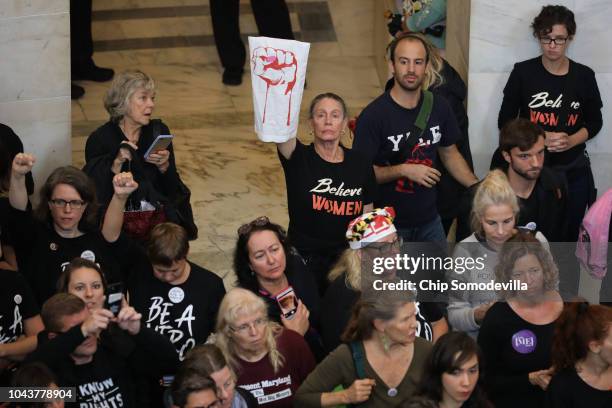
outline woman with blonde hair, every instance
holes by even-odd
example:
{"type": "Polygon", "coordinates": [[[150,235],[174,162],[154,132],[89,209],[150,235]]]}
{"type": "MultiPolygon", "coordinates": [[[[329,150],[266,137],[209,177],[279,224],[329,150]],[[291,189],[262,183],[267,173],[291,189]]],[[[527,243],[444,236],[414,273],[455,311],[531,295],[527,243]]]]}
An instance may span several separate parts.
{"type": "Polygon", "coordinates": [[[230,367],[237,375],[236,385],[249,391],[257,398],[259,403],[265,403],[271,407],[292,407],[294,393],[315,366],[315,360],[303,337],[294,331],[285,329],[277,323],[269,321],[265,301],[250,291],[242,288],[234,288],[227,293],[221,302],[218,314],[214,342],[224,354],[230,367]]]}
{"type": "MultiPolygon", "coordinates": [[[[402,240],[398,236],[393,222],[395,215],[394,210],[390,206],[365,213],[352,221],[349,225],[345,235],[350,247],[343,252],[339,260],[329,273],[328,278],[331,283],[323,299],[321,309],[326,312],[321,314],[321,335],[326,352],[332,352],[341,342],[341,336],[350,318],[350,310],[360,297],[362,290],[362,273],[364,256],[393,256],[399,253],[402,245],[402,240]]],[[[417,335],[429,341],[434,341],[448,331],[448,325],[443,314],[443,309],[437,303],[429,302],[417,302],[417,335]]],[[[414,279],[421,277],[421,272],[417,271],[414,279]]]]}
{"type": "Polygon", "coordinates": [[[172,135],[169,129],[160,119],[151,119],[155,107],[156,87],[152,78],[142,71],[128,70],[117,75],[111,85],[104,98],[104,106],[110,116],[109,121],[97,129],[88,137],[85,148],[85,163],[84,171],[94,180],[100,203],[104,206],[108,204],[112,193],[110,182],[113,175],[123,171],[131,171],[139,184],[139,188],[130,199],[132,212],[156,209],[156,216],[149,218],[151,225],[144,229],[128,219],[124,222],[124,230],[134,238],[145,241],[151,228],[167,219],[182,226],[188,231],[190,239],[194,239],[197,232],[189,206],[189,197],[186,197],[186,203],[179,208],[172,203],[185,202],[186,189],[177,171],[172,141],[165,145],[153,145],[159,135],[172,135]],[[144,200],[151,205],[140,207],[144,200]]]}
{"type": "MultiPolygon", "coordinates": [[[[460,283],[488,283],[495,279],[494,270],[498,257],[498,253],[505,242],[517,233],[516,222],[519,211],[518,200],[504,173],[499,170],[494,170],[478,185],[473,201],[471,217],[471,223],[474,233],[462,241],[455,247],[453,255],[456,261],[453,265],[460,265],[459,260],[463,262],[467,259],[480,260],[471,265],[447,271],[447,279],[449,283],[454,280],[460,283]]],[[[454,329],[468,332],[472,337],[477,338],[479,328],[486,313],[498,296],[491,290],[471,290],[469,291],[451,291],[449,300],[448,309],[449,322],[454,329]]],[[[540,232],[536,232],[535,236],[540,241],[545,243],[546,239],[540,232]]]]}

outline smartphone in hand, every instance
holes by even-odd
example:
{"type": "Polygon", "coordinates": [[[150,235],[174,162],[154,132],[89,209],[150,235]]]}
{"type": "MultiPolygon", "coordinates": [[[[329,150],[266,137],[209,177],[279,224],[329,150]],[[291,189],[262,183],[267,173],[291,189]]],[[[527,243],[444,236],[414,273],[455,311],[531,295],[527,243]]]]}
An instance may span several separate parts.
{"type": "Polygon", "coordinates": [[[112,312],[116,317],[121,309],[123,296],[123,286],[121,282],[117,282],[108,285],[107,287],[105,304],[104,307],[112,312]]]}
{"type": "Polygon", "coordinates": [[[277,301],[281,310],[282,315],[287,319],[291,319],[297,310],[298,304],[297,298],[293,289],[290,285],[289,287],[276,296],[277,301]]]}
{"type": "Polygon", "coordinates": [[[158,135],[151,145],[147,150],[144,155],[145,160],[149,158],[152,153],[156,153],[167,148],[173,139],[173,135],[158,135]]]}

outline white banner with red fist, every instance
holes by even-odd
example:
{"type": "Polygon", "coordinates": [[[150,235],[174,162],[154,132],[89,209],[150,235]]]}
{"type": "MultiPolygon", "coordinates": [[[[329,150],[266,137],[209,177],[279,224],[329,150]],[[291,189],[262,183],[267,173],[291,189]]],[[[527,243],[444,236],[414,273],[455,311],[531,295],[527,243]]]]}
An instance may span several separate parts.
{"type": "Polygon", "coordinates": [[[292,138],[296,137],[298,126],[300,108],[303,92],[310,44],[298,41],[261,37],[249,37],[250,58],[255,122],[255,130],[259,139],[265,142],[284,142],[292,138]]]}

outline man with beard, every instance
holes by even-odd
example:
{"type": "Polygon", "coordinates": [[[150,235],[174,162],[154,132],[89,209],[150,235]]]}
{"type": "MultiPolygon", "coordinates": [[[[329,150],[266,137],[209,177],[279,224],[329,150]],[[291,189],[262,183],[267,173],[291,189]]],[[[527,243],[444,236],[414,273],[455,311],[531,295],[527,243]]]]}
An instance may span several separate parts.
{"type": "MultiPolygon", "coordinates": [[[[500,133],[499,149],[504,160],[503,162],[494,158],[490,168],[499,168],[505,172],[511,186],[518,198],[520,207],[517,223],[518,226],[527,226],[533,230],[538,229],[550,242],[560,242],[565,241],[567,222],[567,188],[563,178],[548,167],[544,167],[545,151],[545,133],[538,125],[531,123],[528,119],[516,118],[506,123],[500,133]]],[[[469,227],[469,218],[471,211],[472,201],[476,186],[472,186],[461,206],[459,222],[457,230],[457,242],[471,234],[469,227]]]]}
{"type": "Polygon", "coordinates": [[[399,235],[406,241],[419,242],[446,242],[446,237],[436,207],[436,185],[440,179],[440,172],[434,167],[438,154],[451,175],[459,182],[467,187],[478,181],[457,149],[455,143],[460,133],[453,113],[446,100],[426,90],[439,74],[435,72],[429,60],[432,47],[422,35],[408,32],[393,40],[389,48],[389,65],[394,77],[394,86],[367,106],[357,120],[353,148],[364,153],[373,163],[377,182],[381,185],[375,207],[393,206],[397,216],[395,220],[399,235]]]}

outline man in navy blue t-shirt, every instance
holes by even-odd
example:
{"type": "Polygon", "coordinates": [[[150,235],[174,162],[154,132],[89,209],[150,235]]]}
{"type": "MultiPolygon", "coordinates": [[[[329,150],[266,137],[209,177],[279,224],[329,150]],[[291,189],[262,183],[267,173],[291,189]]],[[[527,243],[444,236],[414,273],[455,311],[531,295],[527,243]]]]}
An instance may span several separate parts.
{"type": "Polygon", "coordinates": [[[395,39],[390,47],[390,65],[395,81],[393,87],[367,106],[357,120],[353,149],[364,152],[372,161],[377,181],[380,185],[379,196],[375,206],[394,206],[397,216],[395,220],[398,231],[405,241],[438,242],[447,240],[437,211],[435,186],[440,179],[440,172],[435,168],[438,152],[444,165],[455,179],[467,187],[478,181],[457,149],[455,143],[460,133],[454,115],[445,99],[434,95],[431,112],[423,130],[416,127],[415,123],[424,101],[423,84],[433,70],[429,65],[429,50],[431,46],[419,34],[409,33],[395,39]]]}

